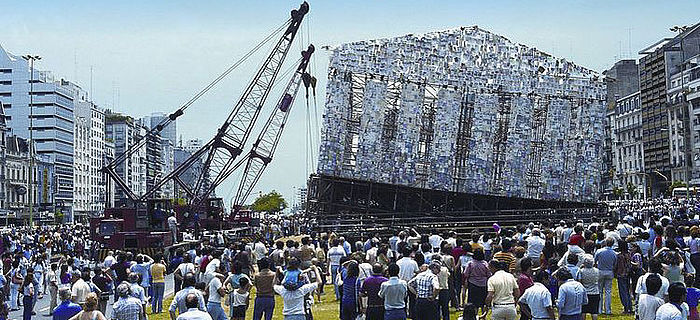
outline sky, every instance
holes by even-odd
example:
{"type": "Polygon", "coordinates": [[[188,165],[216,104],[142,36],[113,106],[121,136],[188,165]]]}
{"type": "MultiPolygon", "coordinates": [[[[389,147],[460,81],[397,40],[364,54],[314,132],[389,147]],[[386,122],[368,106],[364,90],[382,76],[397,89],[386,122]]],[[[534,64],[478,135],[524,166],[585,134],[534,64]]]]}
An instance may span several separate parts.
{"type": "MultiPolygon", "coordinates": [[[[299,6],[298,1],[63,1],[0,1],[0,19],[3,25],[0,34],[0,46],[17,55],[30,53],[42,56],[36,68],[52,71],[56,77],[76,82],[92,95],[99,106],[139,117],[155,112],[171,113],[247,52],[261,40],[288,19],[290,10],[299,6]]],[[[258,192],[280,191],[293,206],[296,188],[305,185],[308,176],[316,166],[321,117],[324,108],[326,76],[329,52],[320,48],[361,40],[392,37],[476,25],[512,40],[598,71],[603,71],[622,58],[638,58],[637,52],[665,37],[673,36],[670,26],[697,24],[700,1],[565,1],[396,1],[310,1],[310,11],[282,70],[298,59],[300,50],[310,42],[317,47],[311,67],[313,75],[318,78],[317,96],[306,101],[302,93],[298,96],[275,156],[248,201],[252,201],[258,192]],[[313,143],[306,142],[307,130],[311,130],[313,143]]],[[[190,108],[178,121],[178,135],[184,139],[199,138],[208,142],[229,113],[270,48],[266,46],[190,108]]],[[[234,173],[217,191],[228,203],[235,193],[240,177],[234,173]]],[[[279,98],[278,90],[274,90],[267,102],[271,105],[279,98]]],[[[258,122],[264,122],[270,109],[265,108],[258,122]]],[[[247,151],[258,131],[258,125],[246,147],[247,151]]],[[[280,79],[277,89],[287,80],[280,79]]]]}

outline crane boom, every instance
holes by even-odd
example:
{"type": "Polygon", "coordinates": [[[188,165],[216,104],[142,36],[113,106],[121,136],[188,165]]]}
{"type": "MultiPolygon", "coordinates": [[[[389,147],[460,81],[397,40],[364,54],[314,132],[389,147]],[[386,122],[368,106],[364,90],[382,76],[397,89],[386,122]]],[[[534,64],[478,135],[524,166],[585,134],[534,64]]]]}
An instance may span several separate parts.
{"type": "Polygon", "coordinates": [[[243,147],[271,90],[277,76],[290,48],[303,19],[309,8],[308,3],[304,2],[298,10],[292,11],[292,21],[245,91],[232,111],[213,139],[204,162],[204,169],[199,175],[194,187],[194,196],[193,203],[197,203],[205,198],[235,170],[235,159],[242,153],[243,147]]]}
{"type": "Polygon", "coordinates": [[[302,80],[312,78],[306,71],[309,60],[315,49],[313,45],[310,45],[307,50],[302,52],[302,62],[296,70],[294,74],[288,83],[282,95],[257,138],[246,158],[246,163],[233,205],[234,210],[241,207],[244,203],[267,166],[271,161],[297,94],[302,80]]]}
{"type": "Polygon", "coordinates": [[[170,180],[175,180],[178,184],[183,185],[190,198],[191,203],[198,203],[202,201],[238,167],[234,160],[240,155],[261,110],[272,88],[304,17],[309,11],[309,4],[305,1],[299,8],[291,11],[290,23],[228,116],[226,120],[217,131],[215,136],[174,170],[157,182],[137,200],[143,201],[170,180]],[[202,163],[202,169],[197,174],[195,185],[186,186],[177,177],[198,163],[202,163]]]}

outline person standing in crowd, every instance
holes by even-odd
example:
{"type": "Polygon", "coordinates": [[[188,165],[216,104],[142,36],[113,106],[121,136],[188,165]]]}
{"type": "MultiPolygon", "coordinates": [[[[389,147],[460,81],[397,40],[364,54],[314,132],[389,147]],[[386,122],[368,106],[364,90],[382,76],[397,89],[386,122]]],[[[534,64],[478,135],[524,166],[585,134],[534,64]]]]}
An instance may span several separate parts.
{"type": "Polygon", "coordinates": [[[52,315],[53,311],[57,305],[58,292],[59,286],[58,288],[59,282],[58,277],[56,273],[58,269],[58,265],[54,263],[50,267],[46,275],[45,279],[50,299],[49,311],[49,315],[52,315]]]}
{"type": "Polygon", "coordinates": [[[600,295],[599,280],[599,270],[594,265],[594,258],[589,254],[584,254],[582,257],[583,262],[581,267],[575,277],[575,279],[581,283],[586,290],[587,302],[582,308],[583,319],[585,320],[586,314],[590,314],[593,320],[598,320],[600,295]]]}
{"type": "Polygon", "coordinates": [[[367,304],[365,313],[366,315],[366,320],[383,320],[385,311],[383,300],[379,295],[379,291],[383,283],[389,280],[382,275],[383,271],[383,267],[381,264],[375,263],[372,268],[372,275],[364,280],[361,285],[361,296],[367,297],[367,304]]]}
{"type": "Polygon", "coordinates": [[[382,282],[378,293],[376,294],[383,300],[384,310],[384,320],[405,320],[407,316],[406,309],[406,300],[408,288],[407,282],[398,278],[400,269],[397,264],[392,263],[388,267],[388,273],[390,277],[387,281],[382,282]]]}
{"type": "Polygon", "coordinates": [[[211,280],[207,283],[208,289],[207,311],[213,320],[226,320],[226,315],[224,310],[222,306],[222,299],[224,299],[227,292],[226,288],[223,285],[225,275],[215,272],[211,280]]]}
{"type": "Polygon", "coordinates": [[[686,302],[686,288],[684,284],[680,282],[676,282],[671,284],[668,290],[668,295],[669,301],[657,309],[656,314],[656,320],[665,320],[688,319],[689,315],[689,308],[686,302]]]}
{"type": "Polygon", "coordinates": [[[182,312],[175,320],[213,320],[211,316],[207,312],[203,311],[199,307],[199,298],[195,293],[190,293],[185,296],[184,300],[186,311],[182,312]]]}
{"type": "MultiPolygon", "coordinates": [[[[283,308],[282,313],[284,320],[306,320],[307,310],[305,303],[305,296],[310,294],[317,289],[320,284],[320,277],[316,277],[316,282],[306,284],[295,290],[287,290],[284,286],[275,284],[273,287],[274,291],[282,297],[283,303],[283,308]]],[[[318,270],[314,265],[311,268],[318,274],[318,270]]],[[[279,274],[277,279],[281,279],[279,274]]]]}
{"type": "Polygon", "coordinates": [[[254,276],[254,283],[256,290],[256,296],[254,301],[253,316],[253,320],[261,320],[264,314],[266,320],[271,320],[273,315],[275,306],[274,291],[273,285],[274,286],[276,279],[276,274],[270,270],[270,259],[265,257],[258,261],[258,268],[259,272],[254,276]]]}
{"type": "Polygon", "coordinates": [[[112,319],[117,320],[139,320],[144,313],[142,301],[137,299],[132,296],[131,287],[128,283],[124,282],[117,286],[116,290],[118,299],[113,306],[113,314],[112,319]]]}
{"type": "Polygon", "coordinates": [[[599,271],[599,289],[601,297],[599,305],[599,314],[603,314],[612,315],[612,310],[611,304],[612,298],[612,284],[614,276],[614,270],[617,259],[617,255],[613,249],[615,242],[614,238],[605,238],[605,246],[597,250],[594,257],[595,262],[599,271]]]}
{"type": "Polygon", "coordinates": [[[164,297],[165,283],[165,278],[166,268],[165,263],[163,260],[162,255],[158,254],[155,259],[155,263],[151,264],[150,271],[151,275],[153,292],[152,303],[152,313],[161,313],[163,308],[162,305],[164,297]]]}
{"type": "Polygon", "coordinates": [[[638,320],[656,320],[656,310],[664,304],[664,300],[656,296],[656,295],[660,290],[662,286],[662,282],[660,276],[656,274],[652,274],[646,277],[645,282],[646,292],[639,295],[637,299],[637,311],[636,315],[638,320]]]}
{"type": "Polygon", "coordinates": [[[358,279],[360,271],[358,264],[354,261],[350,261],[347,265],[347,272],[342,284],[342,294],[340,308],[341,311],[340,316],[340,320],[354,320],[356,317],[361,306],[359,304],[362,302],[358,299],[359,289],[359,279],[358,279]]]}
{"type": "Polygon", "coordinates": [[[540,270],[535,275],[535,280],[534,284],[525,290],[519,299],[520,309],[527,319],[546,319],[555,320],[555,313],[552,304],[552,299],[550,291],[546,286],[550,280],[550,274],[545,270],[540,270]]]}
{"type": "Polygon", "coordinates": [[[412,315],[412,318],[416,320],[435,320],[439,319],[439,312],[436,300],[439,293],[440,286],[438,276],[440,272],[441,266],[439,262],[434,262],[429,265],[428,269],[420,273],[408,282],[408,290],[416,296],[416,303],[415,310],[412,315]]]}
{"type": "MultiPolygon", "coordinates": [[[[633,309],[630,291],[630,281],[631,283],[630,275],[632,268],[632,264],[631,257],[628,250],[628,245],[626,241],[618,241],[618,246],[619,254],[617,254],[616,262],[614,268],[614,275],[617,280],[617,284],[620,300],[624,310],[623,311],[624,314],[633,314],[633,309]]],[[[627,228],[622,230],[628,230],[627,228]]]]}
{"type": "MultiPolygon", "coordinates": [[[[76,270],[72,274],[72,283],[71,288],[72,298],[74,302],[82,306],[84,306],[86,295],[91,292],[91,288],[89,284],[83,279],[81,272],[76,270]]],[[[89,271],[86,271],[87,275],[89,276],[89,271]]]]}
{"type": "Polygon", "coordinates": [[[328,251],[328,268],[330,272],[331,281],[333,282],[336,300],[340,300],[340,292],[338,284],[336,280],[341,263],[340,262],[342,258],[347,256],[347,253],[341,245],[339,239],[334,239],[332,243],[332,247],[328,251]]]}
{"type": "Polygon", "coordinates": [[[474,251],[473,260],[469,261],[466,266],[463,275],[463,285],[468,288],[467,294],[468,294],[467,302],[473,305],[475,309],[482,308],[481,312],[484,313],[484,308],[486,304],[487,288],[488,279],[492,275],[485,258],[484,250],[478,249],[474,251]]]}
{"type": "Polygon", "coordinates": [[[99,267],[95,267],[94,271],[94,275],[92,279],[92,283],[98,288],[100,292],[98,295],[98,305],[97,309],[104,314],[106,313],[106,308],[110,297],[110,293],[113,285],[113,282],[110,276],[106,273],[99,267]]]}
{"type": "Polygon", "coordinates": [[[79,305],[71,301],[71,290],[68,288],[62,288],[58,290],[58,295],[62,302],[52,311],[52,320],[68,320],[75,315],[79,313],[82,309],[79,305]]]}
{"type": "Polygon", "coordinates": [[[201,311],[206,312],[207,311],[204,298],[202,294],[194,287],[196,282],[194,273],[190,272],[184,275],[183,280],[183,288],[176,293],[169,307],[170,320],[176,320],[178,314],[182,314],[188,311],[189,308],[186,304],[186,299],[188,295],[193,294],[197,299],[198,303],[197,308],[201,311]]]}
{"type": "Polygon", "coordinates": [[[131,266],[130,270],[132,274],[138,274],[140,279],[140,288],[142,286],[145,297],[149,297],[150,280],[151,280],[150,274],[151,266],[155,261],[149,256],[144,254],[140,254],[136,256],[136,263],[131,266]]]}
{"type": "Polygon", "coordinates": [[[104,313],[97,309],[98,307],[98,297],[96,293],[91,292],[87,296],[85,302],[85,306],[83,310],[75,316],[75,320],[106,320],[104,313]]]}
{"type": "Polygon", "coordinates": [[[24,278],[19,291],[23,293],[23,307],[24,305],[23,318],[25,320],[30,320],[32,316],[34,304],[34,296],[36,293],[34,283],[34,273],[28,273],[24,278]]]}
{"type": "Polygon", "coordinates": [[[494,272],[487,282],[487,295],[485,303],[487,311],[482,314],[483,318],[490,309],[492,314],[490,319],[497,320],[511,320],[517,317],[516,307],[515,303],[519,298],[519,291],[517,282],[514,276],[507,271],[510,269],[510,262],[504,261],[493,260],[489,263],[489,267],[494,272]]]}
{"type": "Polygon", "coordinates": [[[568,269],[563,268],[556,271],[555,276],[559,282],[559,292],[557,304],[560,320],[581,320],[582,307],[588,303],[588,300],[586,291],[582,284],[574,280],[568,269]]]}

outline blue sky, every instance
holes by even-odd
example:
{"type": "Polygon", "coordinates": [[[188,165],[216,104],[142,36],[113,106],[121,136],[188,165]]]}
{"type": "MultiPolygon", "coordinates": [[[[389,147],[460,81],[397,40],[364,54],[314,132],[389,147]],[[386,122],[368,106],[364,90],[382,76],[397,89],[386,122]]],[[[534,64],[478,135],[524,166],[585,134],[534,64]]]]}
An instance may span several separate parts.
{"type": "MultiPolygon", "coordinates": [[[[298,7],[299,1],[12,1],[0,0],[0,19],[3,23],[0,45],[14,54],[32,53],[44,56],[37,68],[53,71],[57,76],[75,81],[88,91],[92,88],[94,100],[102,106],[138,116],[147,115],[154,111],[168,112],[174,110],[287,18],[289,10],[298,7]],[[90,68],[93,80],[90,86],[90,68]]],[[[311,10],[304,26],[303,43],[310,39],[317,47],[373,38],[383,38],[464,26],[476,25],[521,43],[599,71],[606,69],[621,57],[637,58],[636,52],[664,37],[673,36],[668,27],[698,23],[699,1],[567,1],[310,1],[311,10]]],[[[275,158],[255,190],[278,189],[291,201],[295,186],[304,185],[309,171],[305,149],[305,102],[299,96],[275,158]]],[[[236,70],[213,91],[189,109],[178,125],[178,131],[185,139],[196,137],[208,140],[230,110],[262,59],[262,55],[255,55],[245,66],[236,70]]],[[[313,65],[315,76],[319,78],[318,109],[322,113],[325,94],[325,81],[328,56],[324,50],[317,50],[313,65]]],[[[217,191],[228,199],[238,181],[235,176],[217,191]]],[[[299,49],[289,55],[288,64],[297,59],[299,49]]],[[[277,100],[274,93],[269,101],[277,100]]]]}

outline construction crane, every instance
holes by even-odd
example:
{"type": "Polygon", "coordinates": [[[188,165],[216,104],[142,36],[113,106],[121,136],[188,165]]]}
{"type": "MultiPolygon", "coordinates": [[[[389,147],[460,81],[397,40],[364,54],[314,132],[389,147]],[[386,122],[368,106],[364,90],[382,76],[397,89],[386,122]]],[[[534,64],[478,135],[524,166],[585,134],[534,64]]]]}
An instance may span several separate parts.
{"type": "Polygon", "coordinates": [[[254,143],[251,150],[244,159],[246,163],[232,206],[234,213],[238,211],[244,203],[267,166],[272,160],[272,158],[280,139],[291,109],[301,83],[303,81],[307,91],[306,95],[307,101],[309,87],[315,87],[316,79],[309,74],[305,72],[311,56],[315,49],[311,44],[306,51],[302,52],[302,61],[287,85],[284,92],[254,143]]]}
{"type": "MultiPolygon", "coordinates": [[[[105,174],[111,177],[133,204],[133,208],[115,208],[105,210],[104,217],[94,219],[91,223],[93,238],[110,247],[135,247],[162,246],[169,243],[164,235],[154,236],[151,210],[156,208],[148,198],[168,182],[173,181],[181,187],[188,196],[188,203],[190,210],[195,211],[210,204],[204,202],[214,190],[239,167],[246,161],[244,177],[252,175],[255,181],[245,180],[246,197],[265,167],[271,160],[288,114],[301,82],[307,83],[307,88],[313,78],[305,72],[314,49],[313,45],[303,52],[299,64],[254,146],[246,158],[236,162],[236,158],[241,154],[259,115],[274,85],[283,63],[290,49],[304,17],[309,11],[309,4],[304,1],[298,9],[292,10],[290,19],[240,60],[198,93],[194,97],[147,132],[144,136],[102,169],[105,174]],[[280,31],[281,36],[224,122],[219,128],[213,138],[167,175],[156,182],[142,194],[137,195],[116,171],[117,166],[123,163],[141,148],[148,139],[156,135],[183,114],[187,108],[269,40],[280,31]],[[197,174],[195,183],[189,185],[180,177],[183,173],[192,171],[201,162],[202,168],[197,174]],[[255,165],[259,161],[265,164],[261,167],[255,165]],[[142,203],[149,203],[145,209],[142,203]]],[[[155,224],[162,228],[164,223],[159,219],[155,224]]],[[[159,203],[157,209],[161,208],[159,203]]]]}
{"type": "Polygon", "coordinates": [[[309,8],[305,1],[298,10],[292,11],[291,22],[254,77],[225,121],[211,140],[194,153],[177,168],[164,177],[142,195],[138,200],[143,201],[166,183],[172,180],[176,181],[188,195],[191,206],[196,206],[202,203],[236,168],[235,159],[240,155],[263,106],[271,90],[285,58],[290,48],[301,23],[309,8]],[[180,179],[180,175],[202,160],[203,169],[199,172],[194,186],[188,185],[180,179]]]}

